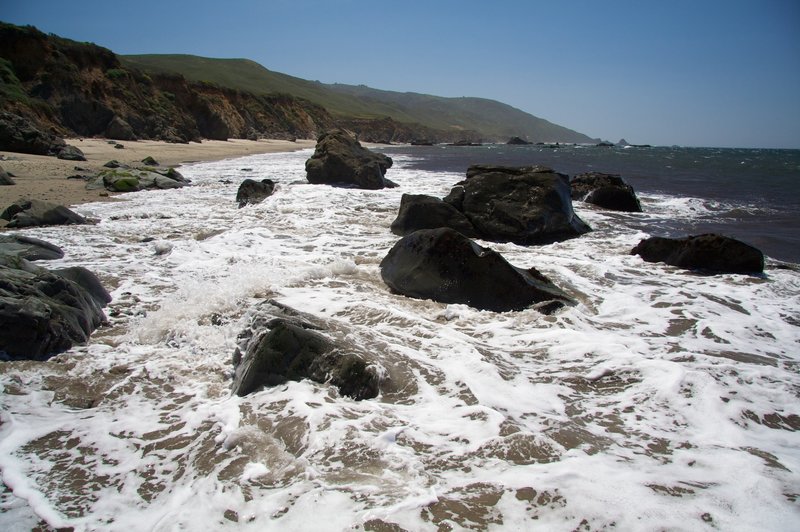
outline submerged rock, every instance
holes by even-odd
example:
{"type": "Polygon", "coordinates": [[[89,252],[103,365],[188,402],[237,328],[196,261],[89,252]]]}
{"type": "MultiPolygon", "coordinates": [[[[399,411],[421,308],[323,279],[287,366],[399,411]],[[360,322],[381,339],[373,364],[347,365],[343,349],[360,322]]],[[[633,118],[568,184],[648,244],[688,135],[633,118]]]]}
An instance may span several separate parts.
{"type": "Polygon", "coordinates": [[[681,238],[650,237],[641,241],[630,253],[642,256],[643,260],[650,262],[661,262],[681,268],[730,273],[762,273],[764,266],[764,257],[762,252],[754,247],[735,239],[715,234],[703,234],[681,238]]]}
{"type": "Polygon", "coordinates": [[[606,209],[627,212],[642,212],[641,205],[632,186],[625,182],[619,175],[596,172],[590,172],[576,175],[570,183],[571,195],[573,200],[585,201],[606,209]]]}
{"type": "Polygon", "coordinates": [[[380,264],[382,280],[394,291],[410,297],[433,300],[445,303],[461,303],[480,309],[501,312],[523,309],[539,303],[550,312],[573,300],[534,268],[526,270],[512,266],[497,252],[480,246],[460,233],[450,228],[440,228],[416,231],[398,241],[380,264]]]}
{"type": "Polygon", "coordinates": [[[321,135],[318,139],[315,151],[312,157],[307,160],[305,165],[308,183],[350,186],[365,189],[379,189],[396,187],[397,185],[384,177],[387,169],[391,167],[393,162],[388,156],[373,152],[361,146],[359,142],[343,130],[335,129],[321,135]]]}
{"type": "Polygon", "coordinates": [[[290,381],[308,379],[321,384],[330,383],[338,389],[340,394],[358,400],[374,398],[379,394],[382,381],[378,369],[368,362],[368,356],[342,339],[331,339],[325,323],[271,301],[263,305],[256,314],[251,326],[239,336],[239,346],[234,354],[235,375],[231,390],[237,395],[244,396],[267,386],[274,386],[290,381]]]}
{"type": "Polygon", "coordinates": [[[457,184],[445,199],[468,218],[481,238],[501,242],[512,242],[524,245],[550,243],[575,237],[590,231],[590,227],[574,213],[567,178],[545,166],[509,167],[485,165],[472,165],[467,172],[467,179],[457,184]]]}
{"type": "MultiPolygon", "coordinates": [[[[93,273],[83,267],[75,267],[50,271],[32,264],[25,259],[32,256],[29,248],[21,248],[16,253],[8,247],[0,246],[0,303],[0,360],[44,360],[68,349],[77,343],[84,343],[98,326],[106,321],[102,309],[112,299],[99,280],[93,273]]],[[[34,256],[41,253],[36,249],[44,249],[52,252],[55,247],[44,242],[34,240],[34,256]]]]}
{"type": "Polygon", "coordinates": [[[0,214],[0,218],[8,220],[7,228],[19,228],[37,226],[83,224],[89,223],[86,219],[64,206],[33,199],[24,199],[18,201],[7,208],[0,214]]]}
{"type": "Polygon", "coordinates": [[[272,195],[275,189],[275,182],[269,179],[264,179],[259,182],[251,179],[245,179],[238,188],[236,198],[240,209],[248,204],[258,204],[268,197],[272,195]]]}

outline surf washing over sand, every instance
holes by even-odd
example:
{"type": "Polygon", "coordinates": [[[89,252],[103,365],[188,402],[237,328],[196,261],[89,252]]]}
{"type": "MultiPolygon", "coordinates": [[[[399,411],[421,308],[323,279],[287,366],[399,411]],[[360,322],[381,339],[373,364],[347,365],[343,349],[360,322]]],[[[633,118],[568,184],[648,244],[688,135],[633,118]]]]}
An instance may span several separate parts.
{"type": "Polygon", "coordinates": [[[63,246],[67,256],[48,267],[83,265],[97,273],[112,292],[108,327],[97,331],[88,345],[74,348],[47,363],[6,363],[0,369],[0,466],[6,489],[0,496],[0,529],[27,531],[39,523],[82,530],[401,530],[499,529],[584,530],[791,530],[799,521],[800,273],[769,263],[764,276],[728,275],[705,276],[642,260],[628,253],[647,234],[639,228],[680,217],[704,216],[703,202],[660,194],[640,194],[645,214],[610,214],[576,202],[575,209],[595,230],[579,238],[539,247],[479,242],[500,252],[515,266],[536,268],[580,302],[549,317],[532,310],[500,314],[393,295],[381,280],[378,264],[398,238],[389,231],[403,192],[444,196],[464,174],[413,169],[413,155],[397,156],[388,175],[400,188],[369,191],[306,184],[304,166],[309,150],[183,166],[180,171],[195,184],[182,190],[130,193],[124,202],[87,204],[75,210],[101,220],[98,225],[35,229],[25,233],[63,246]],[[362,402],[339,396],[334,387],[303,380],[240,397],[230,395],[235,342],[257,304],[269,298],[347,329],[351,340],[374,354],[392,381],[391,391],[362,402]],[[270,178],[279,183],[275,194],[260,204],[238,209],[233,197],[244,178],[270,178]]]}

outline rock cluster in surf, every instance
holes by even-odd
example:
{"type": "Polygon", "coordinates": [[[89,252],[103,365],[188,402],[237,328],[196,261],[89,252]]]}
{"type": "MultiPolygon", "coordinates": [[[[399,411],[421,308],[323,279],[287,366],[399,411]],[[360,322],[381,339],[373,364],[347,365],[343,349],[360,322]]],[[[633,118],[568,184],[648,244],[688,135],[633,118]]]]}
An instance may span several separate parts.
{"type": "Polygon", "coordinates": [[[534,268],[523,269],[512,266],[497,252],[478,245],[469,238],[475,238],[526,245],[549,243],[579,236],[591,229],[573,212],[568,177],[543,166],[511,167],[487,165],[473,165],[468,169],[466,179],[458,183],[444,199],[423,195],[403,195],[397,217],[391,225],[392,232],[403,237],[389,252],[381,263],[381,274],[384,281],[392,290],[410,297],[429,299],[441,302],[466,304],[479,309],[501,312],[534,306],[543,313],[550,313],[574,301],[534,268]]]}
{"type": "Polygon", "coordinates": [[[422,195],[404,197],[397,217],[390,227],[394,233],[403,236],[420,229],[449,227],[469,236],[499,242],[512,242],[524,245],[549,243],[575,237],[590,231],[590,227],[573,212],[567,176],[555,172],[550,168],[542,166],[512,167],[485,165],[473,165],[468,169],[466,179],[457,183],[444,200],[422,195]]]}

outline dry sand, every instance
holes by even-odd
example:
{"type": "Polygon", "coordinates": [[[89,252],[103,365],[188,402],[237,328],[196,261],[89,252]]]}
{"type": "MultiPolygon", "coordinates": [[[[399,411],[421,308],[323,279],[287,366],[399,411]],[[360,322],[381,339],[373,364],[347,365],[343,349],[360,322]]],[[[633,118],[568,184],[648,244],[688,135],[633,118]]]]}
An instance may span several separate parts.
{"type": "MultiPolygon", "coordinates": [[[[262,140],[254,141],[237,139],[225,141],[206,140],[199,143],[175,144],[157,141],[123,141],[124,149],[118,149],[106,139],[65,139],[67,143],[80,148],[88,161],[67,161],[51,157],[0,151],[0,165],[6,171],[14,175],[15,186],[0,186],[0,211],[20,199],[26,198],[37,199],[68,206],[91,202],[115,200],[112,193],[96,190],[86,190],[84,179],[68,179],[68,175],[97,175],[105,163],[113,159],[131,166],[143,166],[141,160],[148,156],[153,157],[161,167],[176,166],[190,162],[216,160],[263,153],[285,152],[314,147],[315,140],[299,140],[295,142],[279,140],[262,140]]],[[[6,221],[0,220],[0,226],[6,221]]]]}

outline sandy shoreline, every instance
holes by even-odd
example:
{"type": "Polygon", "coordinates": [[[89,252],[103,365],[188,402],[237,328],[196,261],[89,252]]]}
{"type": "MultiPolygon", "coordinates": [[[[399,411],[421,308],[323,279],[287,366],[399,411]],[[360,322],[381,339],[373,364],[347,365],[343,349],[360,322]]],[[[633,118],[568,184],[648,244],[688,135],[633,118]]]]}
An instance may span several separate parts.
{"type": "MultiPolygon", "coordinates": [[[[162,167],[177,166],[190,162],[218,160],[264,153],[285,152],[315,147],[315,140],[299,140],[295,142],[280,140],[261,140],[255,141],[239,139],[224,141],[205,140],[200,143],[176,144],[157,141],[123,141],[124,149],[118,149],[106,139],[65,139],[67,143],[80,148],[88,161],[67,161],[51,157],[0,151],[0,165],[6,171],[14,175],[15,186],[0,186],[0,211],[20,199],[31,198],[69,206],[90,202],[114,200],[113,194],[100,196],[103,191],[85,189],[85,182],[81,179],[67,179],[77,174],[93,175],[102,169],[104,164],[113,159],[131,166],[142,166],[141,160],[151,155],[162,167]]],[[[4,225],[5,221],[0,220],[0,225],[4,225]]]]}

